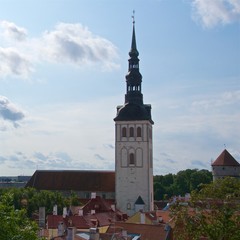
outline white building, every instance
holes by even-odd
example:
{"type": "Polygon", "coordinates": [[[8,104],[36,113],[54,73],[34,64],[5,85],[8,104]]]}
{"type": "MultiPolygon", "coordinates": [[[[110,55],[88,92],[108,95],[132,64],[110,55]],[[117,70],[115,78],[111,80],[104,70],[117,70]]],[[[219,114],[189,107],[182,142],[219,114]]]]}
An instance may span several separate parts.
{"type": "Polygon", "coordinates": [[[128,72],[126,76],[126,88],[125,101],[124,105],[117,107],[117,115],[114,119],[115,123],[115,193],[117,208],[129,215],[133,214],[141,208],[146,211],[150,211],[153,210],[153,171],[152,138],[152,125],[154,124],[151,117],[151,105],[143,103],[143,96],[141,86],[142,80],[142,76],[139,70],[139,61],[138,56],[139,54],[136,46],[135,29],[135,22],[133,22],[133,28],[131,49],[129,53],[129,65],[128,72]]]}

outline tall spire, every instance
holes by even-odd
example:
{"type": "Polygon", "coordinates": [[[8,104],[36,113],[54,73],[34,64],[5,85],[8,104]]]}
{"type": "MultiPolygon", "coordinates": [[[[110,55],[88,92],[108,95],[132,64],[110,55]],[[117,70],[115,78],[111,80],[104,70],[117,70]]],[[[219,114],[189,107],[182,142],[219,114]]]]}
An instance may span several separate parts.
{"type": "Polygon", "coordinates": [[[135,11],[133,11],[132,20],[133,18],[133,25],[132,40],[131,49],[129,53],[129,56],[132,57],[138,57],[139,53],[138,52],[136,43],[135,30],[135,17],[134,15],[135,11]]]}
{"type": "Polygon", "coordinates": [[[124,105],[117,107],[117,116],[113,119],[116,121],[149,120],[153,124],[151,117],[151,105],[145,104],[143,102],[142,85],[141,87],[142,80],[142,76],[139,70],[139,59],[138,57],[139,53],[137,49],[135,30],[135,24],[134,11],[132,16],[133,22],[132,39],[131,44],[131,48],[129,52],[129,58],[128,60],[129,64],[128,68],[128,72],[125,77],[126,79],[126,89],[125,100],[124,105]]]}
{"type": "Polygon", "coordinates": [[[140,72],[139,71],[139,61],[138,57],[139,53],[137,49],[136,39],[135,32],[135,20],[134,15],[132,16],[133,20],[133,26],[132,37],[131,48],[129,54],[129,65],[128,72],[126,76],[127,90],[125,97],[125,104],[128,103],[133,103],[142,105],[143,103],[143,96],[141,92],[141,88],[142,76],[140,72]]]}

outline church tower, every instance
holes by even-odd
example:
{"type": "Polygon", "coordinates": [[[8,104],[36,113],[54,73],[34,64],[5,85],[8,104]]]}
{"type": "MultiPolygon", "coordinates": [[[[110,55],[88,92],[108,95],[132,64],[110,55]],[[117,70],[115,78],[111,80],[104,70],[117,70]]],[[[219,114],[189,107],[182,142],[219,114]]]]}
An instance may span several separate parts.
{"type": "Polygon", "coordinates": [[[126,76],[126,85],[125,104],[117,107],[117,114],[114,119],[115,123],[115,171],[116,181],[115,191],[117,208],[129,215],[131,215],[140,210],[149,211],[153,210],[153,172],[152,127],[153,123],[151,116],[151,105],[143,103],[142,84],[142,76],[139,70],[139,53],[137,49],[135,33],[135,22],[133,18],[133,27],[131,48],[129,54],[129,59],[128,72],[126,76]]]}

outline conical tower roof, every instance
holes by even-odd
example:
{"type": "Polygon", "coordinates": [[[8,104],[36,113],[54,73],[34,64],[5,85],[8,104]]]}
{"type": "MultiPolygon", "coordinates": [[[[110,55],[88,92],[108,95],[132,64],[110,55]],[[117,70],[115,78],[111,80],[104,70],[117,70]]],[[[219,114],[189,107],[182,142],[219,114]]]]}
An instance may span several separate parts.
{"type": "Polygon", "coordinates": [[[230,153],[225,149],[212,164],[212,166],[240,166],[240,165],[230,153]]]}

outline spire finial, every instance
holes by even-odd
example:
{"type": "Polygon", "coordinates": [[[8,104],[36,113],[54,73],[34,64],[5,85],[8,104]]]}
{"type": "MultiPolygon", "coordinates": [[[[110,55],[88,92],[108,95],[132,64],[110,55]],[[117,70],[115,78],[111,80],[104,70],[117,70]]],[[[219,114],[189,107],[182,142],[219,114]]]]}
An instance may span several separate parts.
{"type": "Polygon", "coordinates": [[[133,9],[132,21],[133,19],[133,27],[132,38],[131,51],[130,49],[129,56],[131,57],[135,57],[133,56],[137,57],[138,55],[137,47],[136,44],[135,29],[135,12],[133,9]]]}
{"type": "Polygon", "coordinates": [[[135,10],[133,10],[132,18],[133,22],[133,26],[135,23],[135,10]]]}

